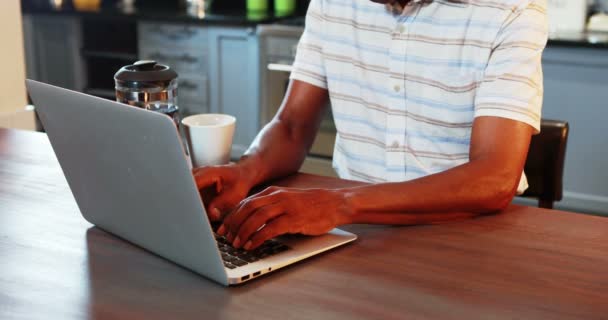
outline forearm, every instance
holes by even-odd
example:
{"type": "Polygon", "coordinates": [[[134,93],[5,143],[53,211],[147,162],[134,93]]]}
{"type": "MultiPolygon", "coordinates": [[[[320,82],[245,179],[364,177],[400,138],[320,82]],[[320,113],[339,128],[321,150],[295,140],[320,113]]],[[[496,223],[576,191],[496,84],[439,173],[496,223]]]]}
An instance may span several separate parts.
{"type": "Polygon", "coordinates": [[[377,184],[340,190],[344,195],[346,204],[342,223],[420,224],[437,223],[457,219],[466,218],[486,213],[496,212],[508,205],[514,196],[519,180],[513,170],[499,169],[490,161],[478,161],[468,163],[444,172],[407,182],[377,184]]]}
{"type": "Polygon", "coordinates": [[[296,136],[285,123],[277,119],[275,119],[265,127],[258,135],[246,153],[238,163],[246,168],[251,177],[251,185],[254,186],[272,180],[292,174],[297,172],[305,158],[309,148],[306,142],[301,138],[296,136]]]}
{"type": "Polygon", "coordinates": [[[239,164],[246,168],[246,171],[250,173],[252,186],[292,174],[298,171],[304,160],[313,142],[317,132],[328,101],[328,93],[326,89],[320,88],[304,82],[294,80],[290,84],[281,107],[272,121],[260,132],[239,164]]]}

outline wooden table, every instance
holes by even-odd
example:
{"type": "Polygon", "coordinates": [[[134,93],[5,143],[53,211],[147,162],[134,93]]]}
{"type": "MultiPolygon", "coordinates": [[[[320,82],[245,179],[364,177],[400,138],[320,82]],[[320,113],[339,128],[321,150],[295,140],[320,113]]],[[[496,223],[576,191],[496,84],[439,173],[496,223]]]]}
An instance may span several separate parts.
{"type": "MultiPolygon", "coordinates": [[[[81,318],[146,319],[421,319],[608,319],[608,219],[565,212],[513,206],[501,214],[457,223],[433,226],[401,227],[358,225],[345,228],[360,235],[358,242],[298,264],[238,287],[225,288],[167,261],[117,239],[85,222],[81,217],[45,134],[0,129],[0,319],[77,319],[81,318]]],[[[298,175],[279,183],[284,185],[337,187],[350,185],[354,182],[304,175],[298,175]]]]}

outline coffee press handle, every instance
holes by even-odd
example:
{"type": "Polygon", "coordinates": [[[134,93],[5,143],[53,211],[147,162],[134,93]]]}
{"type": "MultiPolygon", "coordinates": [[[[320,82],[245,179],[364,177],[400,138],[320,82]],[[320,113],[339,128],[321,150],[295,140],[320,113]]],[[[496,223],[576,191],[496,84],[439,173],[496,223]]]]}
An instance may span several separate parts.
{"type": "Polygon", "coordinates": [[[149,71],[154,70],[154,69],[157,64],[157,62],[152,60],[141,60],[136,62],[132,65],[135,67],[136,71],[149,71]]]}

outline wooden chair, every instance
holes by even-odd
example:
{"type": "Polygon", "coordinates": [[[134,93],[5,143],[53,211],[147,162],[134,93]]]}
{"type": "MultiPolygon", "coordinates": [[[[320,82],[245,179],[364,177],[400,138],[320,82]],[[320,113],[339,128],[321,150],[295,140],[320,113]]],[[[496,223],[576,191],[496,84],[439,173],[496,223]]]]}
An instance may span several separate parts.
{"type": "Polygon", "coordinates": [[[538,207],[552,209],[554,202],[562,200],[563,186],[563,174],[565,159],[566,147],[569,131],[569,126],[567,122],[551,120],[541,120],[541,133],[533,136],[524,169],[529,183],[529,187],[522,196],[534,198],[538,199],[538,207]]]}

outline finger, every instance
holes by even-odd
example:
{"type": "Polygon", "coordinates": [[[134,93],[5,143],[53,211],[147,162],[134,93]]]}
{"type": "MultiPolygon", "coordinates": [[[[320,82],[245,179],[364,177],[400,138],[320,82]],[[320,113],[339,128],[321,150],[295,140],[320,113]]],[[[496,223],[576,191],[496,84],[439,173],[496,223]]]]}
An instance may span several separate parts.
{"type": "Polygon", "coordinates": [[[283,214],[285,211],[283,207],[279,204],[275,204],[262,207],[257,210],[242,223],[236,234],[233,244],[234,248],[239,248],[249,241],[251,235],[257,231],[272,220],[283,214]]]}
{"type": "MultiPolygon", "coordinates": [[[[245,214],[241,209],[243,206],[254,199],[269,195],[278,191],[280,189],[276,187],[269,187],[264,190],[241,201],[237,205],[232,207],[232,211],[229,215],[224,214],[224,222],[217,231],[219,235],[223,236],[225,235],[228,241],[232,242],[234,238],[234,230],[229,229],[227,226],[230,226],[236,222],[232,221],[239,221],[237,217],[232,216],[238,212],[243,212],[240,214],[245,214]]],[[[256,210],[255,209],[250,210],[256,210]]]]}
{"type": "Polygon", "coordinates": [[[250,197],[242,201],[237,207],[237,208],[225,217],[223,225],[227,233],[227,237],[229,241],[233,241],[233,238],[238,230],[241,224],[254,212],[259,208],[271,204],[278,202],[277,195],[275,194],[270,194],[270,195],[258,197],[250,197]]]}
{"type": "Polygon", "coordinates": [[[246,250],[252,250],[258,247],[266,241],[279,236],[290,232],[290,225],[291,227],[290,219],[288,215],[282,215],[267,223],[265,227],[255,233],[246,243],[243,248],[246,250]]]}
{"type": "Polygon", "coordinates": [[[198,168],[193,170],[193,173],[198,189],[202,189],[206,187],[215,186],[218,193],[220,193],[222,189],[221,169],[217,167],[205,167],[203,168],[198,168]]]}
{"type": "Polygon", "coordinates": [[[222,220],[228,213],[234,209],[239,202],[240,199],[236,199],[232,194],[223,193],[216,197],[208,203],[207,208],[207,212],[210,219],[214,221],[222,220]]]}

